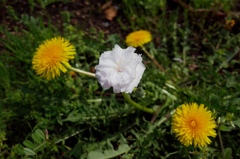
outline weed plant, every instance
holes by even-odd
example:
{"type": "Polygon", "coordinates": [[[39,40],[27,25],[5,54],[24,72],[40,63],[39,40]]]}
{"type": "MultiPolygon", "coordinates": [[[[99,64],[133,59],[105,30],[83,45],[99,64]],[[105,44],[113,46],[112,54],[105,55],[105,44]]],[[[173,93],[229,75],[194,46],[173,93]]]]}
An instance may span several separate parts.
{"type": "MultiPolygon", "coordinates": [[[[71,23],[75,13],[70,9],[58,8],[60,17],[53,19],[53,15],[49,12],[53,5],[61,4],[66,7],[76,3],[84,4],[93,3],[93,1],[33,1],[29,0],[22,2],[0,0],[2,10],[0,30],[0,83],[0,158],[6,158],[10,159],[21,158],[27,159],[34,158],[65,158],[98,159],[117,158],[121,159],[184,158],[211,158],[228,159],[240,157],[240,92],[240,78],[239,73],[240,47],[239,23],[237,8],[239,2],[230,0],[218,1],[195,0],[190,2],[183,0],[134,0],[112,1],[119,7],[118,16],[110,23],[117,23],[121,30],[121,34],[103,32],[98,26],[87,28],[71,23]],[[145,54],[141,48],[137,48],[137,52],[142,55],[146,69],[138,86],[131,94],[131,99],[143,106],[154,109],[156,113],[152,114],[136,109],[132,105],[125,101],[122,94],[115,94],[112,89],[103,90],[96,79],[70,71],[53,80],[48,81],[37,76],[32,67],[32,59],[37,47],[45,40],[57,36],[61,36],[69,40],[76,48],[77,56],[69,63],[74,67],[94,73],[94,68],[98,63],[101,53],[112,49],[116,43],[123,47],[127,47],[124,41],[127,33],[141,29],[148,30],[152,35],[152,41],[144,46],[151,56],[164,67],[164,71],[159,70],[145,54]],[[207,147],[202,149],[191,146],[186,147],[177,139],[171,128],[172,114],[181,104],[195,102],[207,106],[212,112],[217,125],[216,131],[217,135],[207,147]],[[25,11],[21,10],[21,4],[28,7],[25,11]],[[60,19],[60,23],[55,22],[60,19]]],[[[107,1],[101,1],[102,6],[107,1]]],[[[93,8],[90,12],[94,12],[93,8]]]]}

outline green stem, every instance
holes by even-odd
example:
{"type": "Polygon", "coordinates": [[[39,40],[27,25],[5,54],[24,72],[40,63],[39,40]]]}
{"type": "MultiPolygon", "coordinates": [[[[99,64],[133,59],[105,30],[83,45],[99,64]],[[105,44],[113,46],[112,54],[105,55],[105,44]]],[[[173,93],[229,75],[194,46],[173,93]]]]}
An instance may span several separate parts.
{"type": "Polygon", "coordinates": [[[70,66],[71,67],[67,67],[71,70],[77,72],[81,74],[87,75],[92,77],[96,77],[94,73],[89,72],[81,70],[75,68],[70,66]]]}
{"type": "Polygon", "coordinates": [[[159,126],[164,122],[170,118],[166,116],[172,116],[175,112],[176,110],[175,109],[173,110],[169,113],[169,115],[162,117],[157,123],[156,121],[156,126],[159,126]]]}
{"type": "Polygon", "coordinates": [[[164,108],[168,107],[171,101],[172,101],[171,98],[167,98],[165,104],[163,106],[159,106],[156,110],[151,120],[151,124],[153,124],[155,121],[158,115],[164,108]]]}
{"type": "Polygon", "coordinates": [[[88,129],[86,128],[79,131],[76,131],[68,136],[66,136],[62,139],[59,139],[53,143],[56,144],[57,144],[66,140],[78,134],[83,132],[84,131],[88,129]]]}
{"type": "Polygon", "coordinates": [[[216,72],[220,71],[223,67],[225,65],[229,63],[236,55],[240,53],[240,48],[237,47],[235,50],[235,51],[227,60],[223,61],[219,67],[220,68],[217,68],[216,72]]]}
{"type": "Polygon", "coordinates": [[[158,127],[163,123],[169,119],[175,112],[175,109],[173,110],[168,114],[167,114],[160,119],[161,120],[156,121],[146,133],[146,134],[150,134],[153,133],[154,129],[158,127]]]}
{"type": "Polygon", "coordinates": [[[223,159],[225,158],[224,146],[223,143],[221,135],[220,128],[218,128],[218,134],[221,148],[222,152],[222,155],[223,159]]]}
{"type": "Polygon", "coordinates": [[[145,48],[146,47],[142,46],[141,47],[144,52],[148,57],[149,58],[153,61],[153,62],[161,71],[165,71],[165,70],[154,58],[145,48]]]}
{"type": "Polygon", "coordinates": [[[131,99],[129,95],[123,92],[122,94],[125,100],[130,104],[134,106],[134,107],[143,111],[146,112],[153,114],[155,111],[153,109],[142,106],[138,104],[131,99]]]}

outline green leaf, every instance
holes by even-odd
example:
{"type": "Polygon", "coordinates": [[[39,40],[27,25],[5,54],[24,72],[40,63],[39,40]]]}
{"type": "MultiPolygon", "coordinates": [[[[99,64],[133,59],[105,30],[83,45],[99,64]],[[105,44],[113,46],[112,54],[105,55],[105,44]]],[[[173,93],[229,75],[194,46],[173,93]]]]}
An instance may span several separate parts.
{"type": "Polygon", "coordinates": [[[223,158],[227,159],[230,159],[232,156],[232,152],[231,148],[226,148],[224,149],[225,157],[223,158]]]}
{"type": "Polygon", "coordinates": [[[38,128],[35,132],[36,135],[42,139],[45,140],[45,135],[42,130],[39,129],[38,128]]]}
{"type": "Polygon", "coordinates": [[[92,151],[88,154],[87,159],[94,159],[98,158],[99,159],[103,159],[104,158],[104,154],[102,152],[98,151],[92,151]]]}
{"type": "Polygon", "coordinates": [[[42,138],[41,140],[40,136],[37,135],[39,134],[33,133],[31,136],[34,141],[39,144],[43,143],[42,142],[42,138]]]}
{"type": "Polygon", "coordinates": [[[28,148],[24,148],[23,150],[25,154],[31,156],[36,155],[36,153],[32,150],[28,148]]]}
{"type": "Polygon", "coordinates": [[[67,118],[62,120],[62,121],[66,122],[64,121],[76,122],[80,121],[82,118],[82,114],[78,114],[78,113],[74,111],[70,113],[67,118]]]}
{"type": "Polygon", "coordinates": [[[9,88],[10,86],[10,78],[9,80],[10,76],[9,78],[9,73],[6,66],[1,62],[0,63],[0,74],[1,80],[0,78],[1,83],[0,88],[2,86],[6,88],[9,88]]]}
{"type": "Polygon", "coordinates": [[[240,128],[240,119],[239,119],[235,121],[232,122],[240,128]]]}
{"type": "Polygon", "coordinates": [[[127,152],[131,149],[130,148],[127,144],[123,144],[119,145],[119,146],[118,150],[111,149],[105,150],[102,152],[98,150],[94,151],[92,151],[88,154],[87,159],[107,159],[115,157],[127,152]]]}
{"type": "Polygon", "coordinates": [[[232,130],[232,127],[228,127],[224,125],[222,125],[219,127],[220,131],[224,131],[229,132],[232,130]]]}
{"type": "Polygon", "coordinates": [[[35,146],[31,141],[27,140],[26,139],[23,143],[25,146],[31,149],[34,149],[35,147],[35,146]]]}

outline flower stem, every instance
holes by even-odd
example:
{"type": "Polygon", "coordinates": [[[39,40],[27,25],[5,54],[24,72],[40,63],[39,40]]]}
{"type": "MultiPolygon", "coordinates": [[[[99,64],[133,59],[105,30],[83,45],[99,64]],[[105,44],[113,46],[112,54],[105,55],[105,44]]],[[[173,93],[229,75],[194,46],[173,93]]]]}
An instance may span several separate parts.
{"type": "Polygon", "coordinates": [[[160,65],[154,58],[146,49],[144,46],[141,46],[141,47],[144,52],[148,57],[149,58],[153,61],[153,62],[161,71],[165,71],[164,67],[163,69],[163,66],[160,65]]]}
{"type": "Polygon", "coordinates": [[[153,109],[149,108],[143,106],[138,104],[131,99],[128,94],[127,94],[123,92],[122,93],[122,94],[125,100],[130,104],[134,106],[134,107],[143,111],[146,112],[153,114],[155,111],[153,109]]]}
{"type": "Polygon", "coordinates": [[[222,152],[222,157],[225,158],[224,146],[223,143],[220,130],[218,127],[218,134],[221,148],[222,152]]]}
{"type": "Polygon", "coordinates": [[[92,77],[96,77],[94,73],[89,72],[78,69],[75,68],[70,66],[69,68],[68,66],[69,69],[79,73],[82,74],[84,74],[92,77]]]}

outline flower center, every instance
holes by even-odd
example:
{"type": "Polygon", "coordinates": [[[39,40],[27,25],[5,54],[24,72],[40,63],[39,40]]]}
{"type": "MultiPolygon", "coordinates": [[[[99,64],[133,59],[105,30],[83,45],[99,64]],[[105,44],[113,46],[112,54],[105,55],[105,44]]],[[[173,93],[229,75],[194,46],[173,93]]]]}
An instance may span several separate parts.
{"type": "Polygon", "coordinates": [[[193,128],[195,128],[197,125],[196,121],[192,120],[190,123],[190,126],[193,128]]]}
{"type": "Polygon", "coordinates": [[[116,71],[119,72],[123,72],[124,70],[118,62],[117,64],[116,71]]]}

